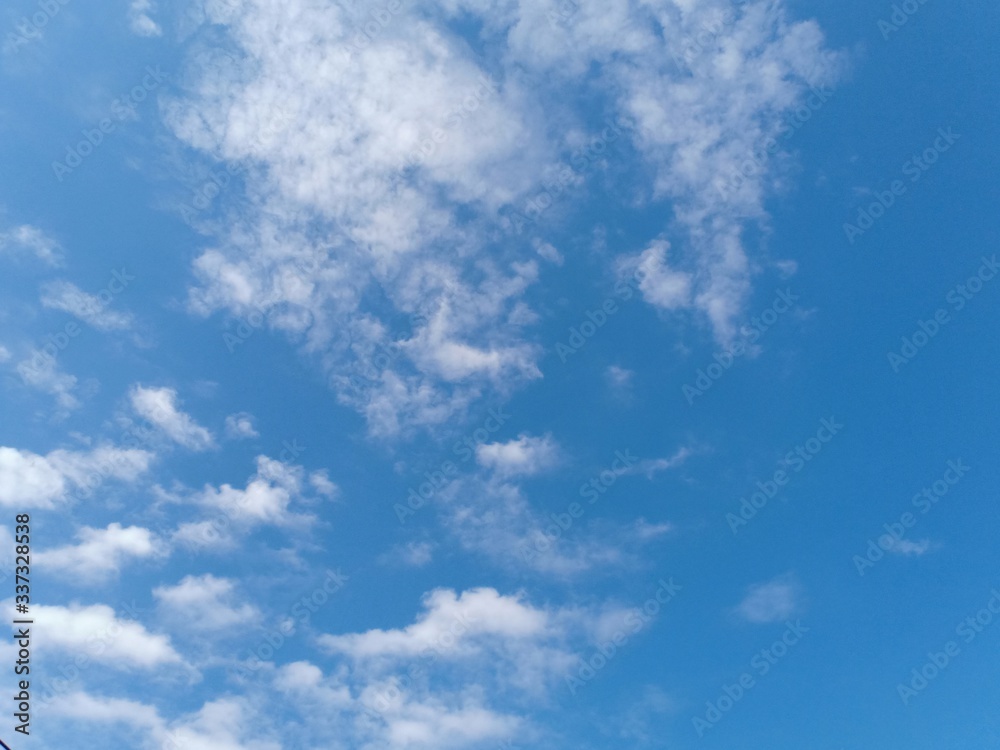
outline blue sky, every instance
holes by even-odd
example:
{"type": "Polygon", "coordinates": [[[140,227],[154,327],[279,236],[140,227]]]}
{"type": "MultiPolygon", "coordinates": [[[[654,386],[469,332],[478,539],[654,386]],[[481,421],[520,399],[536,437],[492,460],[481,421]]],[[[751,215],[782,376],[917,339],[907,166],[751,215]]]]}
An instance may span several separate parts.
{"type": "MultiPolygon", "coordinates": [[[[997,63],[990,53],[1000,18],[991,4],[666,0],[655,2],[278,2],[17,2],[1,13],[0,218],[0,541],[5,611],[13,615],[16,514],[30,514],[32,646],[30,737],[18,734],[9,709],[0,736],[14,748],[61,748],[83,735],[108,748],[267,750],[473,748],[767,748],[1000,747],[995,693],[1000,586],[995,549],[997,300],[997,63]]],[[[0,650],[6,665],[18,658],[10,640],[0,650]]]]}

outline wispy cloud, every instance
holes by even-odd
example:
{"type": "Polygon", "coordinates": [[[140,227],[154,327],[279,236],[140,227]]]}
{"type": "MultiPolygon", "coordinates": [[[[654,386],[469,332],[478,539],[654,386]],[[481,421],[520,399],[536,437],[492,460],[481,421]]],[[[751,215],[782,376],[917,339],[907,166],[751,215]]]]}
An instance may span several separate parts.
{"type": "Polygon", "coordinates": [[[63,261],[61,248],[58,242],[39,228],[29,225],[22,225],[0,232],[0,254],[16,255],[21,254],[30,254],[50,266],[60,266],[63,261]]]}
{"type": "Polygon", "coordinates": [[[41,301],[44,307],[67,312],[101,331],[124,330],[131,328],[133,324],[132,315],[110,309],[110,293],[106,299],[85,292],[72,283],[65,281],[50,282],[44,286],[41,301]]]}
{"type": "Polygon", "coordinates": [[[792,575],[786,574],[765,582],[751,585],[747,590],[745,597],[736,608],[737,613],[744,619],[751,623],[760,624],[784,621],[800,610],[800,587],[792,575]]]}
{"type": "Polygon", "coordinates": [[[212,432],[196,423],[193,418],[178,408],[178,399],[176,390],[165,387],[158,388],[136,385],[131,388],[129,396],[132,407],[138,415],[155,425],[172,440],[182,446],[195,451],[207,450],[216,444],[212,432]]]}

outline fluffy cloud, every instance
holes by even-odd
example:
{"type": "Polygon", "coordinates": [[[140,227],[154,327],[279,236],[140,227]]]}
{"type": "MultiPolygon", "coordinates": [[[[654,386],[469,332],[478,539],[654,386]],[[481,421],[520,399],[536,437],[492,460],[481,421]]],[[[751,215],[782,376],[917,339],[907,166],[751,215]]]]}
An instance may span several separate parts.
{"type": "Polygon", "coordinates": [[[108,300],[85,292],[69,281],[50,282],[43,287],[41,301],[44,307],[65,311],[101,331],[124,330],[132,327],[132,317],[128,314],[109,309],[110,295],[108,300]]]}
{"type": "Polygon", "coordinates": [[[112,523],[105,529],[84,527],[77,532],[78,544],[35,552],[37,566],[60,571],[66,575],[89,582],[100,582],[119,572],[124,564],[132,560],[162,557],[167,551],[161,540],[148,529],[135,526],[123,527],[118,523],[112,523]]]}
{"type": "Polygon", "coordinates": [[[521,435],[517,439],[502,443],[484,443],[476,447],[476,460],[479,465],[492,470],[497,475],[502,477],[525,476],[536,474],[553,466],[557,463],[559,456],[558,446],[551,436],[536,437],[521,435]]]}
{"type": "Polygon", "coordinates": [[[257,472],[251,477],[244,489],[235,488],[228,484],[224,484],[217,488],[208,486],[196,496],[196,501],[204,506],[224,512],[231,517],[248,524],[269,523],[281,525],[291,520],[287,507],[302,490],[303,469],[263,456],[257,456],[257,472]]]}
{"type": "Polygon", "coordinates": [[[157,587],[153,592],[160,605],[171,618],[183,623],[184,627],[210,631],[221,630],[251,623],[259,619],[260,613],[254,606],[237,602],[234,581],[206,574],[202,576],[187,576],[175,586],[157,587]]]}
{"type": "Polygon", "coordinates": [[[432,651],[444,655],[464,655],[480,648],[476,643],[480,636],[503,639],[531,639],[546,636],[549,621],[548,614],[523,602],[521,597],[503,596],[493,589],[484,588],[465,591],[458,597],[454,591],[443,589],[433,591],[424,598],[424,612],[415,623],[402,630],[372,630],[365,633],[339,636],[326,635],[320,638],[320,645],[331,652],[343,653],[355,659],[386,657],[411,657],[432,651]]]}
{"type": "Polygon", "coordinates": [[[147,388],[137,385],[130,390],[131,405],[138,415],[156,426],[175,442],[187,448],[197,451],[206,450],[214,445],[214,437],[207,429],[197,424],[191,416],[178,409],[176,390],[169,388],[147,388]]]}
{"type": "Polygon", "coordinates": [[[764,623],[779,622],[790,617],[799,610],[799,586],[791,576],[784,575],[766,582],[751,585],[736,611],[741,617],[750,622],[760,624],[764,623]]]}
{"type": "MultiPolygon", "coordinates": [[[[235,532],[242,532],[260,525],[271,525],[285,527],[300,527],[310,524],[315,516],[292,511],[292,502],[303,496],[306,484],[306,475],[302,467],[268,458],[262,455],[256,458],[257,469],[242,489],[226,483],[219,486],[206,485],[202,490],[184,495],[170,495],[160,490],[170,501],[195,503],[213,515],[210,519],[182,523],[173,536],[174,540],[190,547],[213,546],[233,546],[235,532]]],[[[337,487],[322,474],[314,472],[309,478],[311,486],[320,494],[325,494],[330,486],[337,487]]]]}
{"type": "Polygon", "coordinates": [[[730,337],[749,292],[753,263],[742,239],[744,224],[764,218],[764,199],[781,181],[781,152],[754,165],[760,144],[787,131],[786,118],[810,96],[810,88],[834,81],[839,66],[814,22],[789,22],[780,2],[752,0],[736,9],[724,0],[635,4],[580,0],[570,12],[553,2],[451,0],[430,11],[404,5],[371,35],[361,32],[371,17],[362,5],[294,1],[286,5],[206,3],[205,28],[224,29],[234,50],[205,65],[187,96],[168,103],[167,120],[179,139],[215,158],[248,164],[249,205],[196,261],[189,305],[200,314],[258,315],[271,328],[287,332],[325,370],[340,399],[365,414],[373,434],[390,435],[445,422],[487,391],[504,392],[538,376],[540,351],[523,329],[537,317],[523,297],[539,276],[536,242],[510,237],[512,210],[534,227],[572,213],[574,196],[620,172],[652,178],[639,190],[640,202],[671,202],[674,220],[639,253],[624,253],[618,264],[642,269],[641,293],[656,308],[696,310],[710,320],[719,339],[730,337]],[[464,26],[482,21],[482,44],[471,45],[452,29],[460,17],[464,26]],[[593,144],[612,135],[624,144],[616,152],[593,144]],[[602,111],[583,111],[580,99],[602,101],[602,111]],[[616,125],[591,127],[603,115],[616,125]]]}
{"type": "Polygon", "coordinates": [[[412,624],[400,629],[320,636],[319,647],[348,661],[349,671],[338,670],[328,679],[312,665],[300,664],[295,670],[297,682],[280,673],[276,682],[300,702],[308,695],[364,714],[370,746],[397,748],[466,747],[488,740],[498,741],[516,729],[526,730],[524,718],[504,711],[492,703],[500,695],[543,696],[559,682],[577,660],[570,643],[588,643],[594,612],[532,605],[522,594],[504,595],[489,587],[460,592],[440,588],[424,596],[423,610],[412,624]],[[417,665],[425,678],[415,681],[403,673],[417,665]],[[358,695],[357,704],[349,705],[349,695],[358,695]]]}
{"type": "Polygon", "coordinates": [[[84,723],[91,725],[126,725],[142,731],[147,738],[148,746],[157,750],[174,750],[179,747],[188,750],[280,750],[281,744],[262,737],[259,718],[262,708],[252,706],[243,698],[225,698],[206,703],[196,712],[171,721],[162,717],[156,707],[130,700],[92,695],[81,691],[57,696],[48,708],[53,715],[72,719],[75,726],[84,723]]]}
{"type": "Polygon", "coordinates": [[[622,258],[619,267],[623,276],[632,275],[639,280],[639,288],[646,300],[655,306],[664,309],[674,309],[690,306],[691,300],[692,274],[671,269],[668,264],[667,255],[670,246],[667,241],[657,240],[636,256],[622,258]]]}
{"type": "Polygon", "coordinates": [[[155,669],[170,665],[182,665],[183,661],[166,635],[151,633],[140,623],[130,619],[118,617],[112,608],[104,604],[56,606],[35,604],[32,609],[39,638],[49,648],[74,655],[85,654],[91,659],[119,669],[137,668],[155,669]]]}
{"type": "Polygon", "coordinates": [[[131,30],[138,35],[149,37],[162,35],[162,31],[160,27],[153,19],[150,14],[155,10],[155,3],[150,0],[132,0],[129,9],[129,17],[131,30]]]}
{"type": "Polygon", "coordinates": [[[58,502],[66,500],[70,492],[75,489],[88,496],[92,488],[109,479],[131,482],[147,471],[154,457],[153,453],[137,449],[123,449],[110,446],[102,446],[86,452],[55,450],[44,456],[9,447],[0,447],[0,506],[31,508],[53,508],[58,502]]]}
{"type": "Polygon", "coordinates": [[[226,435],[232,439],[243,439],[259,437],[259,434],[255,428],[253,415],[245,412],[241,412],[232,415],[228,415],[225,420],[225,427],[226,435]]]}
{"type": "Polygon", "coordinates": [[[75,692],[56,696],[49,705],[49,710],[55,715],[79,721],[107,723],[120,723],[145,729],[153,729],[161,726],[162,722],[155,708],[132,700],[112,698],[99,698],[83,692],[75,692]]]}

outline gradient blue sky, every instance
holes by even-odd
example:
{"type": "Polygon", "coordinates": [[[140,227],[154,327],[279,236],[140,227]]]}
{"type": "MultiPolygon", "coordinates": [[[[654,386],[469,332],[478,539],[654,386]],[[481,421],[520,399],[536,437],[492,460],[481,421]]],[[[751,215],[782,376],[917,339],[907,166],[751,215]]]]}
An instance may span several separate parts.
{"type": "Polygon", "coordinates": [[[433,6],[320,0],[78,3],[14,2],[1,13],[0,164],[0,495],[5,612],[13,606],[14,515],[30,512],[34,627],[32,736],[18,736],[6,707],[0,737],[14,748],[62,749],[85,735],[108,749],[718,748],[1000,747],[995,691],[1000,579],[996,542],[997,198],[998,9],[990,4],[665,0],[647,3],[447,1],[433,6]]]}

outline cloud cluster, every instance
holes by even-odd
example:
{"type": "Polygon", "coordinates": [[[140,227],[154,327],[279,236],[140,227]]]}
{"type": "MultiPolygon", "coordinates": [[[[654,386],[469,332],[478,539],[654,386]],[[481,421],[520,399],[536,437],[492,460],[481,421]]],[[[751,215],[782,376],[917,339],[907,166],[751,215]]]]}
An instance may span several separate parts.
{"type": "Polygon", "coordinates": [[[764,199],[780,181],[777,157],[725,191],[761,143],[781,132],[784,117],[799,106],[811,88],[835,80],[841,61],[827,50],[815,22],[789,22],[779,2],[751,0],[734,9],[725,1],[644,3],[579,1],[569,13],[557,2],[452,0],[433,10],[404,5],[375,24],[365,5],[292,1],[279,5],[206,3],[204,21],[225,30],[233,50],[193,75],[187,92],[167,106],[168,122],[181,140],[215,158],[249,163],[246,203],[227,219],[228,230],[195,261],[190,307],[204,315],[221,309],[237,316],[260,313],[271,328],[287,332],[322,367],[339,398],[365,414],[373,434],[388,435],[440,424],[488,391],[501,392],[540,376],[539,351],[527,328],[537,317],[524,298],[540,274],[535,249],[503,233],[501,217],[508,208],[523,213],[543,193],[562,204],[544,220],[572,213],[572,196],[586,190],[589,175],[615,158],[631,176],[648,176],[641,202],[671,202],[674,220],[644,250],[618,258],[645,271],[641,292],[649,303],[664,310],[692,309],[708,318],[719,339],[727,339],[750,291],[753,264],[741,239],[744,223],[764,217],[764,199]],[[590,152],[595,112],[580,110],[581,98],[601,102],[606,118],[627,124],[628,141],[614,157],[590,152]],[[458,18],[465,27],[480,24],[482,40],[468,40],[454,30],[458,18]]]}
{"type": "Polygon", "coordinates": [[[0,506],[23,508],[38,508],[49,509],[68,499],[71,491],[76,490],[86,494],[91,486],[98,485],[108,478],[130,483],[146,472],[155,457],[153,453],[138,449],[124,449],[106,444],[88,451],[55,450],[43,456],[29,451],[8,447],[0,447],[0,506]]]}

